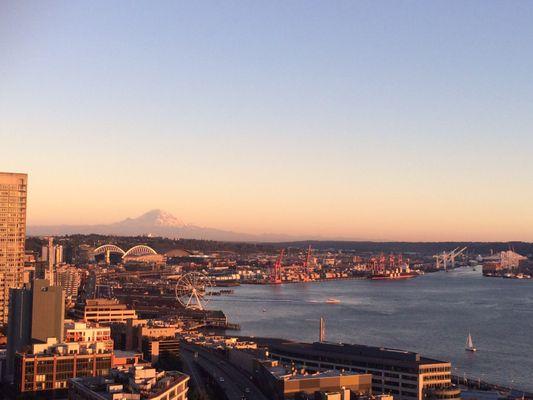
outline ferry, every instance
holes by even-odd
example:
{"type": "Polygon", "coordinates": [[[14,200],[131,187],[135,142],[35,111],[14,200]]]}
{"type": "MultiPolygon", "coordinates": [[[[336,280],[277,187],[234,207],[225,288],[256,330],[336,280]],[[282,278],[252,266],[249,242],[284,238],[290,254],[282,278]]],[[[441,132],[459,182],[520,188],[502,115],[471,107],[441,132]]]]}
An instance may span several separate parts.
{"type": "Polygon", "coordinates": [[[326,301],[327,304],[339,304],[340,302],[340,300],[335,298],[328,298],[326,301]]]}

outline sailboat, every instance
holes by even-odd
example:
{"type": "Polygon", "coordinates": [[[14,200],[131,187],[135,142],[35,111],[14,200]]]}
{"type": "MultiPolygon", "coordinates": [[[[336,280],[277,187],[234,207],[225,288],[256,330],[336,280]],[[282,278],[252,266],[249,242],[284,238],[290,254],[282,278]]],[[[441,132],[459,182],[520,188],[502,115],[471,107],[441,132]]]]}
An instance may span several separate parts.
{"type": "Polygon", "coordinates": [[[476,352],[477,350],[473,343],[473,341],[470,333],[469,333],[467,338],[465,350],[467,351],[476,352]]]}

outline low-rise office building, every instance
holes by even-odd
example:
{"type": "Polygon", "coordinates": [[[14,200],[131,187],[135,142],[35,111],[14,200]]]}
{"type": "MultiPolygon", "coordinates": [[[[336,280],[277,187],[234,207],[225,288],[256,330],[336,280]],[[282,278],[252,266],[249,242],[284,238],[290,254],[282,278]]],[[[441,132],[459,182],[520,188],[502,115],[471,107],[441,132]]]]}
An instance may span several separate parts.
{"type": "Polygon", "coordinates": [[[179,357],[180,351],[180,345],[181,339],[175,338],[179,329],[174,325],[158,324],[145,320],[130,320],[126,322],[125,331],[125,350],[137,350],[142,352],[144,359],[149,361],[153,364],[157,363],[160,359],[171,358],[175,359],[179,357]]]}
{"type": "Polygon", "coordinates": [[[350,393],[362,396],[367,396],[371,395],[372,389],[372,375],[349,372],[345,373],[333,370],[308,372],[304,370],[297,370],[293,368],[287,368],[277,361],[271,360],[255,360],[255,379],[270,400],[280,400],[300,398],[304,395],[313,396],[324,394],[326,395],[335,393],[344,400],[350,400],[350,393]]]}
{"type": "Polygon", "coordinates": [[[137,319],[137,315],[135,310],[130,309],[124,304],[115,299],[87,299],[85,304],[79,305],[74,312],[77,318],[87,322],[110,323],[120,322],[123,323],[130,319],[137,319]]]}
{"type": "Polygon", "coordinates": [[[368,346],[317,342],[312,344],[292,342],[279,339],[256,339],[258,343],[267,347],[269,351],[269,357],[287,364],[293,363],[296,367],[332,369],[372,374],[372,387],[374,393],[390,394],[399,400],[422,400],[430,389],[447,387],[451,386],[451,363],[423,357],[417,353],[399,350],[368,346]]]}
{"type": "Polygon", "coordinates": [[[31,351],[17,353],[15,357],[15,374],[14,381],[16,390],[20,393],[67,389],[68,380],[75,377],[96,376],[103,376],[108,374],[113,364],[113,352],[106,349],[104,343],[96,342],[87,344],[73,343],[57,343],[57,339],[48,339],[46,343],[32,345],[31,351]]]}
{"type": "Polygon", "coordinates": [[[141,348],[144,360],[149,360],[152,364],[156,364],[158,361],[167,359],[175,359],[179,358],[180,352],[180,339],[170,337],[164,338],[143,337],[142,339],[141,348]]]}
{"type": "Polygon", "coordinates": [[[139,319],[135,320],[129,320],[126,322],[126,326],[121,329],[125,332],[125,350],[141,350],[141,345],[143,337],[156,338],[175,338],[176,334],[179,330],[177,326],[164,324],[163,323],[157,324],[151,321],[139,319]]]}

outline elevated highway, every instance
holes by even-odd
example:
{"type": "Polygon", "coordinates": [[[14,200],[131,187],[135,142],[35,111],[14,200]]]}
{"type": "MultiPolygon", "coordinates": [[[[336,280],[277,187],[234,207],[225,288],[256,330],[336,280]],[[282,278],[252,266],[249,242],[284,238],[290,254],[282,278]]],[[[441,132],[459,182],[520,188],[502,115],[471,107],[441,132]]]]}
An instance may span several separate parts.
{"type": "Polygon", "coordinates": [[[199,355],[195,359],[198,365],[215,380],[221,389],[222,389],[229,400],[241,400],[245,399],[256,400],[269,400],[249,378],[245,373],[230,363],[223,357],[202,347],[189,344],[183,344],[182,349],[188,356],[196,354],[199,355]]]}

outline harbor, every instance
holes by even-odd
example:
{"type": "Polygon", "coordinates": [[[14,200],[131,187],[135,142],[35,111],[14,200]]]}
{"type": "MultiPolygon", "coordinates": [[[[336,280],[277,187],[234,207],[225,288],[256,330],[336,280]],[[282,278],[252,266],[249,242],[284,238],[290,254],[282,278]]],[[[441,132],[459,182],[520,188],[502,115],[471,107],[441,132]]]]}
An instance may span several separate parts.
{"type": "Polygon", "coordinates": [[[213,299],[211,306],[224,310],[230,320],[241,325],[240,335],[278,337],[309,342],[318,340],[318,326],[320,317],[324,317],[327,325],[327,340],[335,342],[358,343],[417,351],[432,357],[450,360],[454,367],[453,374],[473,380],[503,385],[513,382],[513,389],[533,392],[530,371],[533,371],[533,362],[523,349],[532,347],[529,339],[533,324],[531,313],[533,302],[533,284],[529,280],[484,279],[480,270],[474,271],[468,266],[451,271],[426,274],[415,279],[395,281],[358,280],[299,283],[276,285],[246,285],[236,288],[233,295],[213,299]],[[470,331],[477,351],[465,351],[465,339],[470,331]],[[326,303],[329,298],[338,299],[339,303],[334,305],[326,303]],[[284,323],[279,325],[280,316],[285,316],[284,323]]]}

